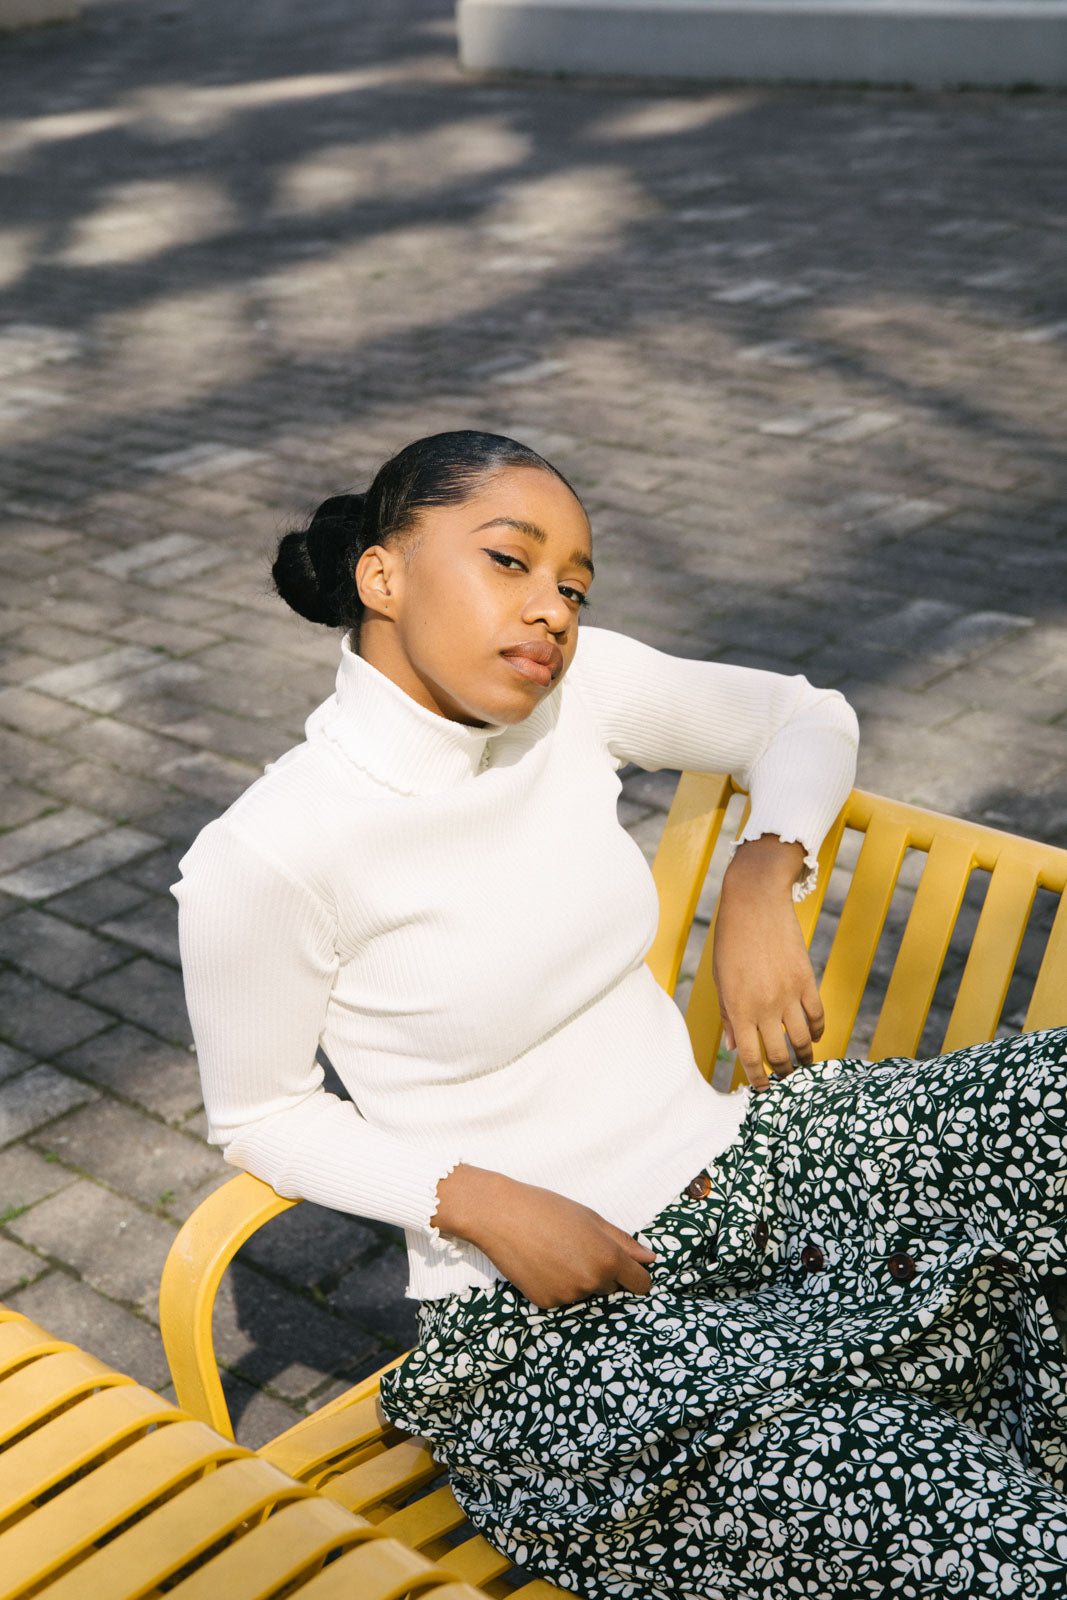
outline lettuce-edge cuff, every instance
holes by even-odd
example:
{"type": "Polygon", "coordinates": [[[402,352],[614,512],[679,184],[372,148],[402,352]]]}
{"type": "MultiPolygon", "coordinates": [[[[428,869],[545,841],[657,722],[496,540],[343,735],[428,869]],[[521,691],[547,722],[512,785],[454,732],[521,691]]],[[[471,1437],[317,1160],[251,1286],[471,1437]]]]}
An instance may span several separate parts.
{"type": "MultiPolygon", "coordinates": [[[[434,1251],[455,1261],[460,1260],[463,1243],[454,1236],[442,1232],[429,1219],[420,1230],[434,1251]]],[[[437,1191],[439,1186],[461,1163],[461,1157],[446,1159],[432,1182],[432,1191],[435,1202],[430,1213],[430,1217],[436,1213],[437,1191]]]]}

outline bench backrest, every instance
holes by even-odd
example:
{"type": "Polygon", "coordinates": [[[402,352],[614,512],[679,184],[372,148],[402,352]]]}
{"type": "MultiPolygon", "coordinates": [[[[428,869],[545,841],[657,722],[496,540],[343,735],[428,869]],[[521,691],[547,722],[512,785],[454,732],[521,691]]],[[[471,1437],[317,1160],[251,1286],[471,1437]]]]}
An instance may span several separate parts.
{"type": "MultiPolygon", "coordinates": [[[[802,930],[821,971],[820,990],[828,1026],[816,1052],[822,1060],[852,1052],[871,1058],[944,1052],[994,1037],[1007,1019],[1007,1032],[1067,1023],[1067,850],[854,789],[823,845],[817,888],[797,905],[802,930]],[[1013,985],[1019,990],[1015,1018],[1005,1019],[1005,1002],[1013,985]],[[942,1002],[932,1030],[926,1029],[936,995],[942,1002]],[[1018,963],[1025,940],[1029,947],[1030,972],[1018,963]]],[[[661,919],[648,963],[663,986],[674,992],[708,869],[722,836],[728,808],[740,792],[727,775],[682,775],[653,868],[660,896],[661,919]]],[[[713,1073],[723,1030],[711,968],[712,938],[708,937],[696,967],[686,1017],[698,1064],[709,1078],[713,1073]]]]}

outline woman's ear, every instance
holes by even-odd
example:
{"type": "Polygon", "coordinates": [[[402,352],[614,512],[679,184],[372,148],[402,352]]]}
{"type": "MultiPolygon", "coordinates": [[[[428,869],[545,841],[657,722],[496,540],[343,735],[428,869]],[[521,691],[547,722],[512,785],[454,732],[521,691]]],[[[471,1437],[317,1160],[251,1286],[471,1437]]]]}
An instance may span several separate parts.
{"type": "Polygon", "coordinates": [[[397,551],[375,544],[362,553],[355,568],[356,589],[365,611],[382,616],[395,615],[395,604],[397,597],[399,570],[402,564],[397,558],[397,551]]]}

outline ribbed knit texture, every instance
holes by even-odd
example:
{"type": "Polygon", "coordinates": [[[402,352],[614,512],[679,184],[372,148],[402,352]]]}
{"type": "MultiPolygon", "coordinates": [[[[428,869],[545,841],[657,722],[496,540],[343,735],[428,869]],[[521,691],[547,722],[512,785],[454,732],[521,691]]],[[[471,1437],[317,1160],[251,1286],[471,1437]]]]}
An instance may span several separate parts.
{"type": "Polygon", "coordinates": [[[713,1091],[696,1069],[682,1017],[643,964],[658,921],[655,888],[639,848],[617,822],[618,764],[731,771],[753,794],[746,838],[768,833],[803,842],[810,863],[854,778],[856,718],[838,693],[813,689],[805,679],[670,657],[617,634],[583,627],[570,673],[522,724],[473,729],[428,712],[344,645],[335,694],[308,719],[307,741],[284,756],[192,845],[176,887],[186,985],[212,1138],[232,1161],[289,1195],[404,1226],[409,1245],[411,1295],[429,1298],[500,1276],[481,1252],[432,1229],[437,1183],[460,1160],[571,1195],[629,1231],[636,1231],[736,1135],[747,1097],[713,1091]],[[355,1104],[325,1093],[315,1055],[321,1043],[355,1104]]]}

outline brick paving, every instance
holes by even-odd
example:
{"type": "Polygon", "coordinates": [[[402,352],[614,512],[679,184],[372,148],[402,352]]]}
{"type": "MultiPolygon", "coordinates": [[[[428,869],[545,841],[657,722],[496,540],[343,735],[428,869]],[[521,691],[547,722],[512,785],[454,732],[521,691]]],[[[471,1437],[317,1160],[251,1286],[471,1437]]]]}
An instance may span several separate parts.
{"type": "MultiPolygon", "coordinates": [[[[329,491],[362,483],[382,456],[418,434],[463,424],[511,432],[543,449],[573,476],[592,513],[599,553],[594,619],[678,651],[805,674],[849,693],[864,723],[865,785],[1067,844],[1067,534],[1062,446],[1066,325],[1064,98],[464,80],[444,0],[105,2],[76,25],[0,40],[0,158],[7,198],[0,226],[0,773],[0,1295],[152,1384],[166,1386],[153,1292],[175,1226],[228,1171],[207,1143],[180,984],[169,886],[188,840],[300,733],[304,715],[330,688],[337,641],[285,615],[265,584],[265,556],[278,531],[329,491]]],[[[262,1440],[411,1338],[400,1247],[388,1228],[300,1207],[247,1247],[220,1300],[218,1342],[244,1438],[262,1440]]],[[[622,813],[643,848],[652,850],[671,781],[631,774],[622,813]]]]}

